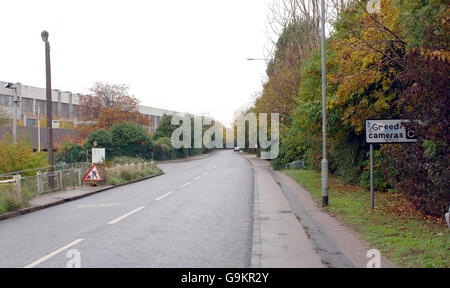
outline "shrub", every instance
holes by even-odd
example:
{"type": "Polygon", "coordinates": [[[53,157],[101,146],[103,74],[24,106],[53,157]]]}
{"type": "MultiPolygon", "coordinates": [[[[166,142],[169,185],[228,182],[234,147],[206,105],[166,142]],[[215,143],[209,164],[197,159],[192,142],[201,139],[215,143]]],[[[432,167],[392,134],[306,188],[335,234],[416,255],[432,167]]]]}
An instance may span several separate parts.
{"type": "MultiPolygon", "coordinates": [[[[48,159],[46,153],[41,153],[33,152],[30,144],[26,142],[19,138],[16,145],[12,144],[5,136],[0,142],[0,173],[6,173],[23,170],[35,168],[39,168],[48,166],[48,159]]],[[[25,176],[28,174],[24,174],[21,176],[25,176]]]]}
{"type": "Polygon", "coordinates": [[[170,139],[166,137],[162,137],[154,141],[153,151],[154,159],[157,160],[167,160],[172,158],[173,148],[170,139]]]}
{"type": "Polygon", "coordinates": [[[450,86],[450,62],[435,54],[428,55],[424,51],[425,57],[421,52],[414,50],[406,58],[407,69],[400,79],[406,89],[401,94],[398,103],[405,119],[420,120],[420,124],[416,122],[408,127],[416,130],[418,140],[416,144],[398,145],[387,146],[385,149],[396,168],[396,174],[392,173],[389,169],[385,169],[385,174],[390,173],[390,178],[396,183],[395,188],[413,202],[416,207],[424,213],[442,217],[450,205],[450,172],[448,166],[450,159],[449,133],[450,127],[449,107],[450,97],[448,90],[450,86]]]}
{"type": "Polygon", "coordinates": [[[80,145],[72,142],[64,142],[58,152],[55,156],[55,163],[62,162],[70,163],[85,162],[86,160],[86,152],[84,148],[80,145]]]}
{"type": "Polygon", "coordinates": [[[124,122],[113,125],[110,130],[112,137],[112,154],[115,156],[123,156],[138,157],[146,159],[150,159],[153,146],[151,138],[149,134],[145,131],[143,127],[137,124],[128,122],[124,122]]]}

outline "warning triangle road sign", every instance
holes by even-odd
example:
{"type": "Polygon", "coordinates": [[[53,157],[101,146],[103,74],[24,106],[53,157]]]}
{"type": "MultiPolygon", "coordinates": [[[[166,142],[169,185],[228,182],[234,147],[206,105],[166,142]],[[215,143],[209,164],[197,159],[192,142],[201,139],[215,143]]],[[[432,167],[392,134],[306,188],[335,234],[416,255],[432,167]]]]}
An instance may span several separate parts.
{"type": "Polygon", "coordinates": [[[83,181],[102,181],[103,179],[99,171],[98,167],[94,164],[90,169],[83,179],[83,181]]]}

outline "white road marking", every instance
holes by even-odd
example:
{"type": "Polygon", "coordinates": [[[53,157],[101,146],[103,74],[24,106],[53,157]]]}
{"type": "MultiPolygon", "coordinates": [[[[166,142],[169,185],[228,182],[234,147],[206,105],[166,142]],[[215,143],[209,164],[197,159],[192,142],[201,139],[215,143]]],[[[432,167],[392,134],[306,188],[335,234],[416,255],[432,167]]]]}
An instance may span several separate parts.
{"type": "Polygon", "coordinates": [[[208,175],[209,172],[206,172],[201,175],[205,175],[204,176],[208,175]]]}
{"type": "Polygon", "coordinates": [[[49,259],[54,256],[71,247],[79,243],[85,239],[80,238],[54,251],[39,259],[35,261],[30,264],[27,265],[23,268],[32,268],[49,259]]]}
{"type": "Polygon", "coordinates": [[[155,201],[158,201],[168,196],[174,192],[175,191],[171,191],[155,199],[155,201]]]}
{"type": "Polygon", "coordinates": [[[143,209],[144,207],[145,209],[145,206],[141,206],[141,207],[135,209],[129,212],[124,215],[113,220],[107,223],[110,224],[115,224],[125,218],[143,209]]]}
{"type": "Polygon", "coordinates": [[[201,177],[202,176],[197,176],[199,177],[194,178],[194,181],[196,181],[200,179],[201,177]]]}
{"type": "Polygon", "coordinates": [[[188,182],[180,186],[179,188],[182,188],[192,183],[191,182],[191,181],[188,182]]]}
{"type": "Polygon", "coordinates": [[[98,204],[84,205],[78,206],[78,208],[82,208],[97,207],[108,207],[117,206],[120,204],[112,203],[110,204],[98,204]]]}

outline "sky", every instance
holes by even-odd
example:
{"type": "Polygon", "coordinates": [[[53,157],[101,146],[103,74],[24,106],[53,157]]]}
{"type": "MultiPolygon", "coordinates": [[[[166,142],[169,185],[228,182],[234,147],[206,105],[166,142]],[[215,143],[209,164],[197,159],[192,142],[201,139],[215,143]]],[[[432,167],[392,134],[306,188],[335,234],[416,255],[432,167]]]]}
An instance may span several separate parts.
{"type": "Polygon", "coordinates": [[[52,88],[77,93],[87,93],[96,81],[129,85],[131,93],[144,105],[194,114],[206,114],[219,120],[226,125],[230,124],[234,112],[244,105],[251,103],[254,94],[262,89],[266,65],[265,61],[247,61],[246,58],[263,58],[268,44],[267,29],[267,17],[270,0],[205,0],[139,1],[135,0],[119,1],[80,0],[76,1],[28,1],[16,0],[2,2],[0,24],[3,34],[0,43],[0,80],[45,88],[44,44],[39,36],[42,30],[48,30],[51,48],[52,88]]]}

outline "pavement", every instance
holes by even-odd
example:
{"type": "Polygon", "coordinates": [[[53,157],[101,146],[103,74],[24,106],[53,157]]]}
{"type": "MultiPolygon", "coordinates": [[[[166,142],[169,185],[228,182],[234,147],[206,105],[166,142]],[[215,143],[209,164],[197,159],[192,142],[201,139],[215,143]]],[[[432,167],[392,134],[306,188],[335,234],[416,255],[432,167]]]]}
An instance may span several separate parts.
{"type": "MultiPolygon", "coordinates": [[[[34,205],[44,205],[50,201],[59,201],[58,205],[16,217],[0,221],[0,267],[66,267],[74,255],[79,255],[81,267],[261,267],[365,267],[367,250],[371,248],[352,232],[315,206],[310,194],[296,182],[282,173],[272,170],[268,161],[261,160],[251,155],[226,150],[196,157],[195,161],[170,161],[157,164],[166,173],[160,176],[117,187],[108,187],[102,192],[93,194],[92,188],[82,190],[54,193],[35,199],[34,205]],[[74,198],[79,199],[75,201],[63,201],[74,198]]],[[[383,259],[383,267],[390,267],[388,262],[383,259]]]]}
{"type": "MultiPolygon", "coordinates": [[[[282,172],[272,170],[269,161],[258,159],[255,155],[245,154],[245,156],[253,165],[257,186],[255,200],[255,219],[261,219],[255,222],[253,239],[254,245],[252,267],[317,267],[340,268],[366,268],[367,263],[371,258],[367,258],[367,252],[377,247],[372,247],[350,228],[344,225],[316,205],[310,193],[297,182],[282,172]]],[[[388,268],[397,267],[381,255],[381,267],[388,268]]]]}
{"type": "Polygon", "coordinates": [[[319,268],[324,267],[319,256],[314,250],[303,228],[297,219],[286,198],[281,191],[280,188],[270,173],[270,165],[268,161],[261,160],[252,155],[244,155],[250,162],[254,168],[255,186],[255,199],[253,245],[252,255],[253,255],[252,267],[259,268],[319,268]]]}

